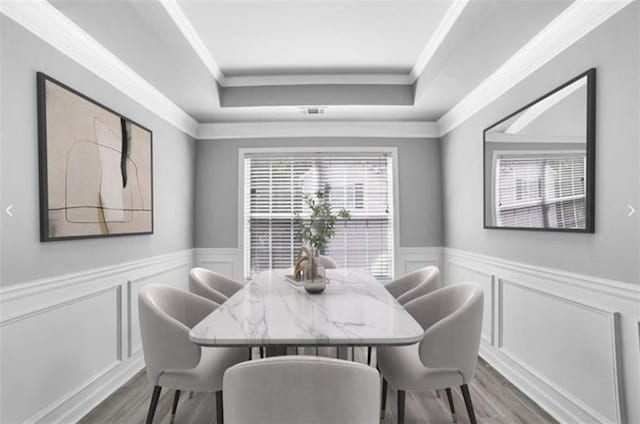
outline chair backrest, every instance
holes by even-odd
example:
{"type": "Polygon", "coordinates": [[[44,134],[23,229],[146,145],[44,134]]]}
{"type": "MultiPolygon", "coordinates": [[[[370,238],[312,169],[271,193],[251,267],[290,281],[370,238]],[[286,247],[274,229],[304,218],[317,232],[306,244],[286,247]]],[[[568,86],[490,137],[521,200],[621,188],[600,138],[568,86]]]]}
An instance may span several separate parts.
{"type": "Polygon", "coordinates": [[[423,339],[420,343],[419,350],[422,363],[428,368],[438,368],[457,369],[461,374],[465,383],[472,380],[476,367],[480,340],[483,310],[483,290],[475,283],[466,282],[445,287],[411,301],[404,306],[423,327],[425,331],[423,339]]]}
{"type": "Polygon", "coordinates": [[[230,367],[225,373],[223,383],[223,399],[224,421],[230,423],[256,424],[281,423],[379,423],[380,399],[380,383],[378,371],[363,364],[329,358],[302,356],[283,356],[246,362],[230,367]]]}
{"type": "Polygon", "coordinates": [[[326,269],[334,269],[338,268],[338,264],[337,263],[334,259],[329,256],[323,255],[319,255],[318,258],[318,262],[326,269]]]}
{"type": "Polygon", "coordinates": [[[396,279],[386,284],[385,287],[401,304],[403,304],[420,296],[438,288],[438,279],[439,271],[437,267],[433,266],[424,267],[396,279]]]}
{"type": "Polygon", "coordinates": [[[214,271],[203,268],[197,267],[190,270],[190,277],[189,288],[191,292],[211,300],[219,304],[221,304],[243,287],[243,285],[214,271]]]}
{"type": "Polygon", "coordinates": [[[170,286],[159,284],[147,284],[140,290],[138,300],[141,335],[147,374],[152,384],[157,385],[160,374],[167,369],[189,369],[198,364],[201,354],[201,348],[189,340],[189,330],[216,308],[217,304],[199,296],[170,286]]]}
{"type": "Polygon", "coordinates": [[[419,284],[400,295],[397,299],[399,303],[404,305],[410,301],[434,291],[439,288],[439,283],[438,279],[439,275],[439,269],[434,266],[428,266],[420,269],[409,275],[415,275],[415,280],[419,284]]]}

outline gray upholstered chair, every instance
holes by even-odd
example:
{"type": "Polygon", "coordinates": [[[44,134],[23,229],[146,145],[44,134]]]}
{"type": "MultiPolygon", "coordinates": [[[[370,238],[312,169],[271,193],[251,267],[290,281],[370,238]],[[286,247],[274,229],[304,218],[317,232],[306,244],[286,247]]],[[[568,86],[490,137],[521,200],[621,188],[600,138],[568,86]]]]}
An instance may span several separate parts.
{"type": "Polygon", "coordinates": [[[138,299],[142,342],[147,375],[154,388],[146,422],[152,423],[162,387],[176,390],[171,414],[174,418],[181,391],[186,390],[201,392],[215,392],[218,422],[222,420],[222,381],[225,370],[230,367],[249,358],[245,348],[202,348],[189,340],[189,330],[214,310],[219,305],[200,296],[165,285],[157,284],[148,284],[141,289],[138,299]]]}
{"type": "MultiPolygon", "coordinates": [[[[439,288],[439,269],[434,266],[428,266],[417,270],[396,279],[386,284],[385,288],[397,299],[399,303],[403,305],[410,301],[423,295],[431,292],[439,288]]],[[[368,347],[368,356],[367,361],[371,365],[372,347],[368,347]]]]}
{"type": "Polygon", "coordinates": [[[337,263],[334,259],[329,256],[323,255],[319,255],[318,258],[319,263],[326,269],[334,269],[338,268],[338,264],[337,263]]]}
{"type": "Polygon", "coordinates": [[[319,423],[379,423],[380,389],[380,375],[375,369],[362,364],[329,358],[308,356],[283,356],[243,363],[229,368],[224,374],[224,418],[229,423],[256,424],[319,423]]]}
{"type": "Polygon", "coordinates": [[[439,271],[437,267],[433,266],[428,266],[417,270],[396,279],[386,284],[385,288],[397,299],[400,304],[405,304],[410,301],[435,290],[438,288],[438,281],[439,271]]]}
{"type": "Polygon", "coordinates": [[[226,300],[242,288],[243,284],[222,275],[214,271],[198,267],[190,269],[190,277],[189,288],[191,292],[220,304],[224,303],[226,300]]]}
{"type": "Polygon", "coordinates": [[[460,386],[471,424],[475,424],[476,420],[468,387],[468,383],[473,379],[477,363],[483,312],[483,290],[475,283],[461,283],[442,288],[407,303],[405,307],[425,330],[423,340],[413,346],[383,347],[378,350],[378,367],[383,377],[382,400],[382,414],[385,410],[387,382],[398,389],[398,424],[403,424],[405,407],[405,390],[425,391],[445,388],[454,420],[455,412],[450,387],[460,386]]]}

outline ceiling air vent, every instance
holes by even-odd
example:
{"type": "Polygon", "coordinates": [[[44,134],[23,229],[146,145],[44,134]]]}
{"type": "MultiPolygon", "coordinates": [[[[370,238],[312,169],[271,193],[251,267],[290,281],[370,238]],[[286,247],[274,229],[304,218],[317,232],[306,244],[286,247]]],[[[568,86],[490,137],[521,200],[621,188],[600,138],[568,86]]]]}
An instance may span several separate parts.
{"type": "Polygon", "coordinates": [[[319,107],[315,106],[317,107],[300,107],[300,109],[303,114],[310,115],[321,115],[325,113],[326,111],[326,107],[322,106],[323,107],[319,107]]]}

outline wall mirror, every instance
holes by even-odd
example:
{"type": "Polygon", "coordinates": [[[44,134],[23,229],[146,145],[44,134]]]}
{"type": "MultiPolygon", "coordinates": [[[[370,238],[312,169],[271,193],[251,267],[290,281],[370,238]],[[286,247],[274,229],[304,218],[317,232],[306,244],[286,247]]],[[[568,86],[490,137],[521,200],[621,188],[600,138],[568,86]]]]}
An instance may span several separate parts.
{"type": "Polygon", "coordinates": [[[590,69],[484,130],[484,228],[517,229],[577,232],[594,232],[595,132],[595,69],[590,69]]]}

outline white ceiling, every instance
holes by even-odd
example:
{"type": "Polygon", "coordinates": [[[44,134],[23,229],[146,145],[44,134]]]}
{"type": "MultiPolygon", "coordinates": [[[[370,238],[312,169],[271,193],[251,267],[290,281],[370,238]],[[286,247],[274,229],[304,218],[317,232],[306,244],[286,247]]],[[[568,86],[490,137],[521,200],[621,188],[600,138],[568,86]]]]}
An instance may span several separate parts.
{"type": "MultiPolygon", "coordinates": [[[[311,120],[318,121],[432,121],[438,119],[505,62],[521,47],[572,3],[568,0],[473,0],[466,6],[427,63],[415,86],[415,104],[408,106],[328,105],[325,115],[305,116],[297,106],[219,107],[217,81],[159,1],[53,0],[54,6],[199,122],[250,122],[311,120]]],[[[391,73],[407,76],[452,6],[453,1],[351,0],[308,0],[286,1],[271,0],[199,1],[175,0],[211,57],[226,76],[265,76],[299,74],[321,77],[333,74],[358,74],[358,78],[391,73]]]]}
{"type": "Polygon", "coordinates": [[[336,0],[314,1],[207,1],[179,0],[178,3],[215,59],[225,76],[242,75],[345,73],[409,73],[421,51],[435,31],[449,6],[448,1],[354,1],[336,0]]]}

